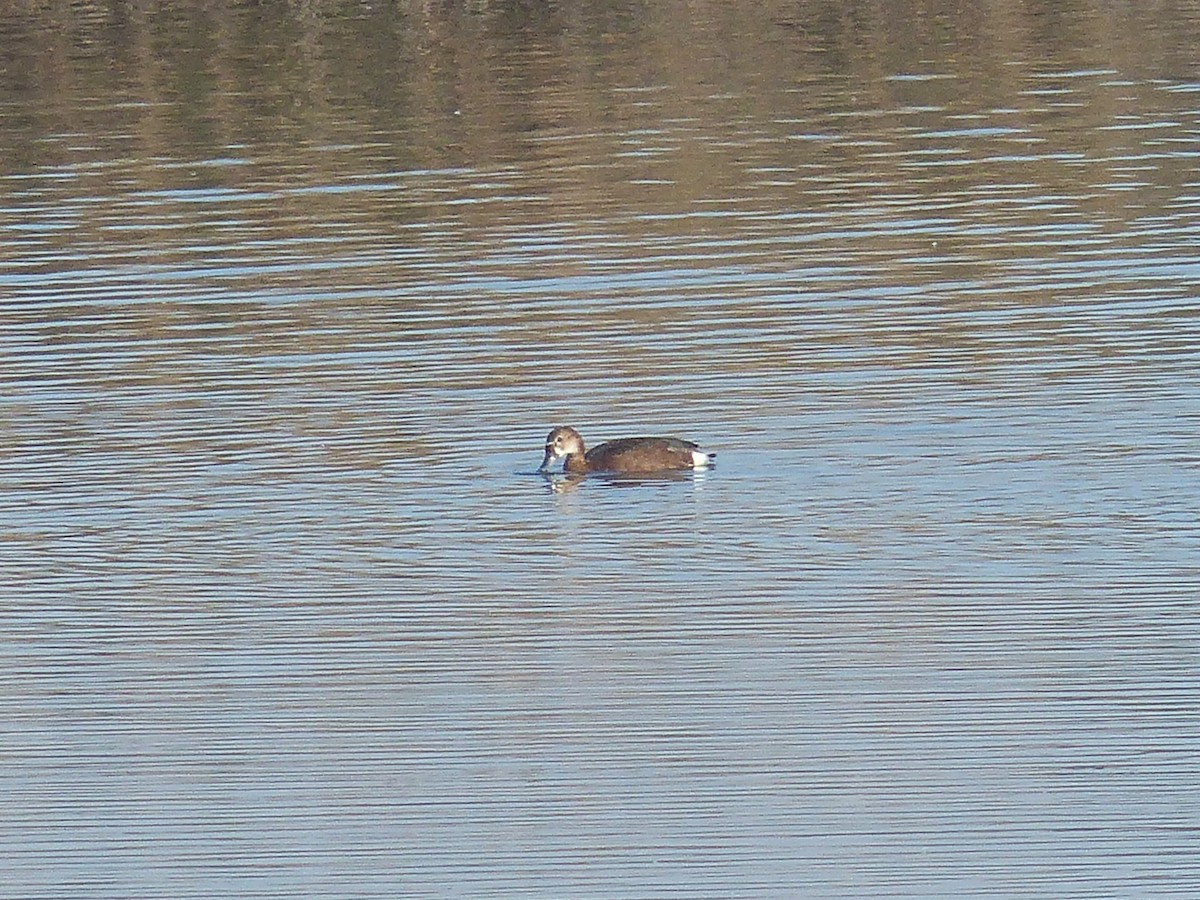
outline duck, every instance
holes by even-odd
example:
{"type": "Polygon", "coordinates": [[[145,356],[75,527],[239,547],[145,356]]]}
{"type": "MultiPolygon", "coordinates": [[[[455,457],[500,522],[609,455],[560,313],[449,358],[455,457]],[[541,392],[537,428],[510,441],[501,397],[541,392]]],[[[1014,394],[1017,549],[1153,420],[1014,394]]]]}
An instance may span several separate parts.
{"type": "Polygon", "coordinates": [[[692,469],[706,469],[714,464],[716,454],[702,451],[696,443],[673,437],[640,437],[622,438],[602,443],[587,451],[583,439],[577,430],[569,426],[557,426],[551,430],[546,439],[544,460],[538,470],[544,472],[558,459],[565,457],[563,471],[569,474],[605,473],[634,473],[641,474],[692,469]]]}

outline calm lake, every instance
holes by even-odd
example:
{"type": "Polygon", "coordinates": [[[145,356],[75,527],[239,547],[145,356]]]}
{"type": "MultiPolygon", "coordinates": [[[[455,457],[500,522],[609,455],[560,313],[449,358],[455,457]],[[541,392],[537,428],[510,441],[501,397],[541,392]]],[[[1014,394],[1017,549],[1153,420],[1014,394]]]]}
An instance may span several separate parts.
{"type": "Polygon", "coordinates": [[[1143,6],[1106,2],[518,2],[0,3],[0,888],[10,898],[541,897],[1196,897],[1200,877],[1200,0],[1143,6]],[[680,435],[719,455],[714,470],[638,480],[536,474],[548,430],[573,424],[589,443],[640,434],[680,435]]]}

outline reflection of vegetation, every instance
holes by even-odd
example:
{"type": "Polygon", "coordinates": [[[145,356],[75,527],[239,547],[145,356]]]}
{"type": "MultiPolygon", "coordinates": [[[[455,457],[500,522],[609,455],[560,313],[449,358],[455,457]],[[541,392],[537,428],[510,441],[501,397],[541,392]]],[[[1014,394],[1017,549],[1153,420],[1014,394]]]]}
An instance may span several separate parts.
{"type": "Polygon", "coordinates": [[[409,335],[443,388],[504,389],[559,377],[539,361],[545,347],[565,342],[593,356],[622,341],[619,363],[640,392],[660,390],[685,336],[715,374],[844,366],[796,342],[796,322],[828,322],[832,338],[890,366],[892,348],[970,346],[980,332],[977,319],[918,316],[908,331],[894,327],[897,306],[960,309],[987,293],[999,307],[1026,305],[1062,283],[1031,260],[1059,260],[1072,239],[1077,255],[1101,231],[1103,251],[1142,249],[1120,226],[1169,205],[1193,179],[1192,100],[1148,80],[1187,72],[1200,18],[1075,2],[742,2],[528,2],[59,3],[0,0],[1,191],[11,217],[24,216],[0,250],[28,280],[87,260],[99,269],[54,287],[85,302],[98,285],[127,298],[142,318],[136,330],[193,336],[198,322],[278,356],[327,350],[345,338],[360,352],[388,354],[397,334],[409,335]],[[482,379],[462,358],[481,348],[504,365],[482,379]],[[172,272],[176,305],[138,302],[164,290],[150,269],[172,272]],[[371,321],[346,325],[336,301],[348,298],[371,321]],[[1139,132],[1135,126],[1156,115],[1162,127],[1139,132]],[[301,297],[285,317],[271,306],[301,297]]]}
{"type": "MultiPolygon", "coordinates": [[[[721,257],[722,198],[735,198],[741,207],[794,212],[797,232],[815,211],[838,208],[854,240],[909,241],[921,249],[937,234],[939,254],[979,244],[953,221],[988,208],[1007,212],[1027,190],[1071,199],[1097,220],[1122,214],[1109,192],[1087,193],[1083,165],[1138,153],[1142,137],[1103,125],[1153,106],[1137,96],[1147,75],[1171,75],[1177,56],[1200,43],[1200,16],[1163,22],[1087,3],[819,2],[486,2],[72,3],[0,1],[4,40],[0,161],[9,172],[54,171],[104,179],[105,192],[247,190],[241,216],[288,237],[298,228],[389,232],[450,215],[469,237],[525,215],[530,224],[612,218],[610,211],[644,209],[654,215],[621,221],[606,241],[673,245],[676,234],[697,235],[696,210],[705,203],[713,258],[721,257]],[[863,218],[880,219],[877,198],[896,192],[930,197],[929,219],[864,231],[863,218]],[[435,171],[446,173],[484,171],[491,177],[453,182],[457,207],[448,214],[444,196],[399,180],[435,171]],[[1115,76],[1079,77],[1079,71],[1115,69],[1127,83],[1114,89],[1115,76]]],[[[1160,177],[1187,181],[1191,162],[1162,161],[1160,177]]],[[[758,251],[767,262],[779,249],[763,242],[758,251]]],[[[81,209],[84,225],[104,210],[81,209]]],[[[828,229],[813,240],[843,240],[828,229]]],[[[1094,181],[1110,178],[1098,165],[1094,181]]]]}
{"type": "MultiPolygon", "coordinates": [[[[364,3],[350,2],[164,4],[0,2],[4,28],[4,100],[36,112],[15,130],[6,122],[6,144],[37,133],[77,131],[124,121],[144,152],[178,145],[178,128],[192,141],[222,147],[247,140],[360,139],[403,133],[412,164],[438,165],[457,160],[511,158],[524,135],[551,125],[582,131],[611,125],[625,89],[669,86],[673,91],[655,101],[666,117],[695,115],[697,99],[736,96],[738,114],[767,120],[790,116],[782,90],[800,88],[802,109],[884,108],[904,103],[912,86],[883,81],[888,75],[926,70],[953,76],[932,99],[926,89],[918,102],[954,103],[964,97],[1010,105],[1027,68],[1074,69],[1117,66],[1128,72],[1154,63],[1170,73],[1172,53],[1151,19],[1090,10],[1090,5],[1011,2],[977,7],[948,1],[914,4],[880,2],[739,3],[521,2],[364,3]],[[79,122],[83,97],[99,103],[79,122]]],[[[1194,46],[1200,35],[1176,35],[1177,47],[1194,46]]],[[[15,158],[33,162],[28,147],[15,158]]],[[[1175,31],[1189,19],[1170,22],[1175,31]]]]}

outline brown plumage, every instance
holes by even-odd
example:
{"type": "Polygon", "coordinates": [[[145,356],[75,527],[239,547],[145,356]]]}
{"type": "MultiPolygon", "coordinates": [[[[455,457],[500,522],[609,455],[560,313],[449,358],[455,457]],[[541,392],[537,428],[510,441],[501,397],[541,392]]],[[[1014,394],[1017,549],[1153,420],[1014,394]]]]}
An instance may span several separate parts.
{"type": "Polygon", "coordinates": [[[540,470],[544,471],[557,459],[564,458],[564,471],[573,474],[583,474],[592,472],[645,473],[701,468],[711,465],[716,455],[701,452],[697,444],[672,437],[639,437],[619,439],[600,444],[590,450],[586,450],[582,437],[575,429],[567,426],[560,426],[553,429],[546,438],[545,454],[540,470]]]}

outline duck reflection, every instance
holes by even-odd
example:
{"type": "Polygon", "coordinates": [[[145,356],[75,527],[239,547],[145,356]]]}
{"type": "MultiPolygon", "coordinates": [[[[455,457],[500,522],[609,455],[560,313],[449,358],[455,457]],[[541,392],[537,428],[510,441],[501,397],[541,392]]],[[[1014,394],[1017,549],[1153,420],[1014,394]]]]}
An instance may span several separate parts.
{"type": "Polygon", "coordinates": [[[593,473],[589,475],[569,472],[551,472],[540,470],[539,472],[551,493],[562,494],[576,490],[585,480],[602,483],[608,486],[620,488],[641,487],[672,482],[696,481],[704,476],[702,472],[693,472],[689,470],[631,474],[627,473],[593,473]]]}

